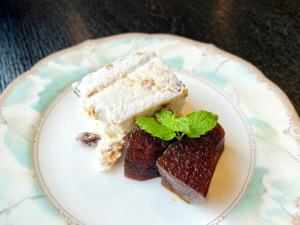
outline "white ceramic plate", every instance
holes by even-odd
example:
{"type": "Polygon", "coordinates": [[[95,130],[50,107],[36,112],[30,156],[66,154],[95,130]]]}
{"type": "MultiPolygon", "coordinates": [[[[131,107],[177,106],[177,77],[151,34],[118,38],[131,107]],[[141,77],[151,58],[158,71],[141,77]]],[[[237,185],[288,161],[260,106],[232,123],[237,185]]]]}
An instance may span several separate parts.
{"type": "Polygon", "coordinates": [[[209,221],[213,224],[229,225],[236,224],[250,225],[257,224],[296,224],[300,224],[300,126],[299,117],[284,93],[252,65],[211,45],[201,43],[179,37],[167,35],[126,34],[84,42],[79,45],[49,56],[17,79],[1,94],[0,102],[0,224],[29,225],[75,224],[79,221],[89,224],[99,220],[99,224],[146,224],[154,221],[157,224],[204,224],[209,221]],[[191,88],[188,105],[195,108],[205,108],[221,115],[220,119],[226,130],[226,148],[219,164],[210,189],[207,201],[201,206],[187,205],[159,185],[159,178],[144,182],[131,181],[122,176],[122,163],[112,171],[106,174],[100,174],[92,169],[92,152],[79,146],[74,140],[78,132],[89,126],[79,117],[76,98],[71,92],[65,91],[75,81],[100,67],[132,51],[155,51],[168,65],[183,72],[179,76],[191,88]],[[256,149],[255,154],[256,160],[250,182],[241,198],[248,176],[251,172],[251,153],[247,131],[248,122],[252,131],[250,139],[254,140],[256,149]],[[35,171],[33,167],[33,155],[39,164],[35,171]],[[196,76],[199,81],[188,76],[196,76]],[[242,113],[247,122],[243,122],[242,113]],[[33,154],[34,145],[37,154],[33,154]],[[205,81],[210,81],[214,86],[205,81]]]}
{"type": "Polygon", "coordinates": [[[43,185],[52,200],[62,209],[80,223],[94,225],[101,224],[112,225],[116,224],[131,225],[147,224],[152,225],[172,224],[176,225],[187,224],[192,225],[207,224],[218,219],[226,214],[237,203],[245,189],[252,172],[254,161],[254,151],[250,138],[247,122],[234,104],[213,86],[202,80],[178,73],[178,78],[185,83],[189,91],[185,109],[185,113],[200,109],[205,109],[217,113],[226,133],[225,149],[219,163],[208,194],[207,200],[200,205],[189,205],[162,187],[158,178],[143,182],[134,181],[124,177],[122,159],[112,171],[100,173],[95,169],[94,151],[75,142],[78,132],[92,130],[88,123],[79,112],[79,100],[76,95],[69,90],[64,93],[50,108],[41,127],[34,154],[37,171],[43,185]]]}

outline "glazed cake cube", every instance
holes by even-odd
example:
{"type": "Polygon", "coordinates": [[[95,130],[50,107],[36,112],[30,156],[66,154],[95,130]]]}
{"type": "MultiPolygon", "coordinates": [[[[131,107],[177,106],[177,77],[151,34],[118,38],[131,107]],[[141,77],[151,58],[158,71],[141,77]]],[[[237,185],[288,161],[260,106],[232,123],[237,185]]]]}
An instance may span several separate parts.
{"type": "Polygon", "coordinates": [[[160,139],[153,136],[140,128],[136,128],[133,132],[129,134],[127,139],[124,145],[126,153],[125,158],[124,169],[124,173],[126,177],[137,180],[145,180],[160,176],[158,169],[156,165],[156,161],[163,153],[169,144],[169,142],[160,139]]]}
{"type": "Polygon", "coordinates": [[[204,197],[206,197],[216,166],[224,147],[224,136],[225,134],[223,128],[218,124],[214,129],[199,138],[185,138],[181,141],[170,144],[164,153],[157,161],[157,166],[162,178],[161,184],[165,187],[170,190],[189,203],[200,203],[204,197]]]}

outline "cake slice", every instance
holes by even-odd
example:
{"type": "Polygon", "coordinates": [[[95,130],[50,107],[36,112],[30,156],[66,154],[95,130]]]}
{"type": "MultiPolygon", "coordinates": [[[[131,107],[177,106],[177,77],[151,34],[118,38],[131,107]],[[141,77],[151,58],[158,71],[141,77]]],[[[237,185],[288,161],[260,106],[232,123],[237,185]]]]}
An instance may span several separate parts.
{"type": "Polygon", "coordinates": [[[192,203],[199,203],[207,194],[216,166],[224,147],[224,136],[225,134],[223,128],[218,124],[215,128],[199,138],[185,138],[179,142],[177,142],[170,144],[164,153],[157,161],[157,166],[162,178],[161,184],[168,189],[172,191],[186,201],[192,203]]]}
{"type": "Polygon", "coordinates": [[[132,54],[124,58],[116,60],[114,63],[104,66],[97,71],[86,76],[79,82],[73,85],[75,91],[80,97],[80,104],[83,112],[89,117],[95,121],[97,133],[100,135],[101,139],[98,143],[96,152],[96,156],[100,170],[102,171],[110,169],[121,155],[123,139],[134,126],[135,119],[141,116],[150,116],[162,107],[170,108],[175,113],[180,111],[187,95],[187,90],[182,82],[177,79],[175,75],[162,60],[154,53],[141,53],[132,54]]]}
{"type": "Polygon", "coordinates": [[[169,144],[169,142],[163,140],[155,137],[143,130],[137,127],[129,134],[124,146],[126,152],[125,156],[124,171],[125,176],[132,179],[139,180],[145,180],[160,176],[158,169],[156,165],[156,161],[163,153],[166,149],[169,144]]]}

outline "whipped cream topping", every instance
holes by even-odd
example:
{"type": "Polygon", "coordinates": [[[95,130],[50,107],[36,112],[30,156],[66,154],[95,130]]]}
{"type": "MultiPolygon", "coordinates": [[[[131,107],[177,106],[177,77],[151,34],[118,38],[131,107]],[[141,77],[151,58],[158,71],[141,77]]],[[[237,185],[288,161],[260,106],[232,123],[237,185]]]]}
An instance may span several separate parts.
{"type": "Polygon", "coordinates": [[[162,60],[154,52],[139,52],[117,60],[113,63],[109,64],[90,74],[84,77],[80,82],[73,85],[80,96],[80,101],[81,107],[84,113],[91,118],[96,121],[96,130],[101,137],[97,147],[96,156],[100,171],[109,170],[113,164],[120,158],[122,151],[123,137],[133,128],[136,118],[140,116],[149,116],[158,110],[162,107],[167,107],[171,109],[175,112],[179,112],[184,104],[184,100],[187,95],[187,90],[182,82],[177,79],[175,75],[162,60]]]}

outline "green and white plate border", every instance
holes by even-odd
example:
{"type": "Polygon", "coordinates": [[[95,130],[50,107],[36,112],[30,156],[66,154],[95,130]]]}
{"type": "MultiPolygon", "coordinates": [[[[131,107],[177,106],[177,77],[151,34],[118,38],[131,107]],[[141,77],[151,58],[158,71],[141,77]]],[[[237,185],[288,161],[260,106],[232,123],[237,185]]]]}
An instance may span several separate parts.
{"type": "Polygon", "coordinates": [[[212,82],[226,93],[242,110],[252,128],[252,134],[256,147],[256,163],[253,176],[246,193],[234,209],[226,217],[214,222],[217,224],[300,224],[300,120],[290,101],[282,91],[251,64],[237,57],[223,51],[212,45],[198,42],[177,36],[161,34],[148,34],[130,33],[93,40],[89,40],[78,45],[50,55],[38,63],[31,69],[19,77],[7,87],[0,98],[0,224],[66,224],[74,223],[64,212],[53,207],[41,189],[33,167],[32,152],[38,128],[49,105],[74,81],[119,57],[138,50],[149,50],[157,52],[171,66],[191,74],[199,76],[212,82]]]}

